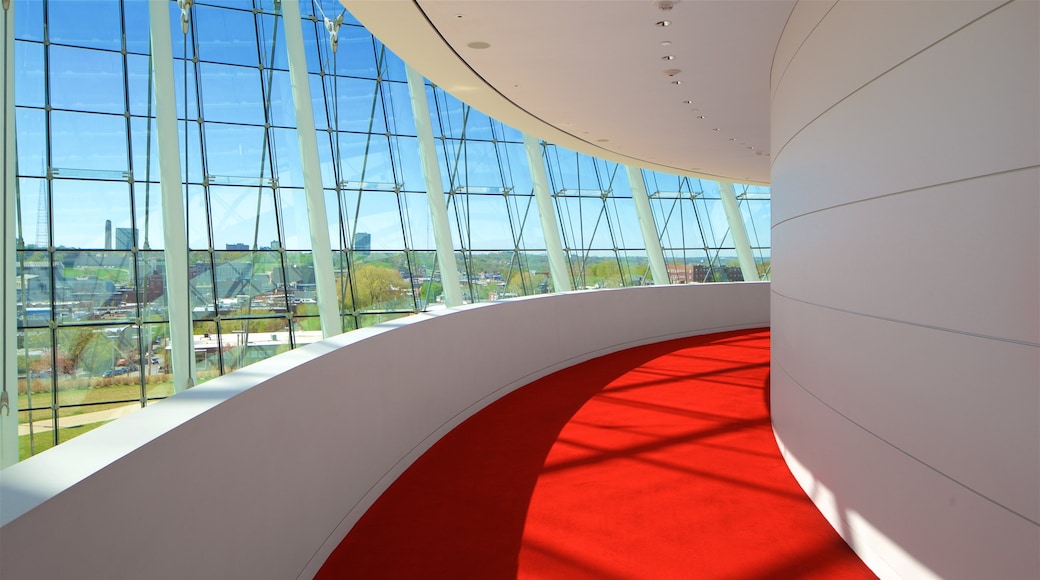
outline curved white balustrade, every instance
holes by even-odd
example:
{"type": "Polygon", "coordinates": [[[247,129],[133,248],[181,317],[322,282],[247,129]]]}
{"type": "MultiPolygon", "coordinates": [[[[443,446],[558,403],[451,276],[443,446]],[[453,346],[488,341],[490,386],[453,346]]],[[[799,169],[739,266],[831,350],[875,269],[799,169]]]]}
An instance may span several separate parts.
{"type": "Polygon", "coordinates": [[[0,486],[0,578],[287,578],[312,576],[361,515],[393,480],[440,437],[492,401],[542,376],[593,357],[639,345],[686,336],[769,325],[769,283],[738,283],[634,288],[548,295],[420,315],[345,334],[255,364],[155,404],[2,471],[0,486]]]}

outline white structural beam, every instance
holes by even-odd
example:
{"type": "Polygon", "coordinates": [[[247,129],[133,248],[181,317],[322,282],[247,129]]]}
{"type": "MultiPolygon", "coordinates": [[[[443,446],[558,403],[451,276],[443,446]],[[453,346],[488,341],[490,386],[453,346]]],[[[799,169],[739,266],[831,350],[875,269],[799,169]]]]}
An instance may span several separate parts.
{"type": "Polygon", "coordinates": [[[745,225],[737,203],[734,185],[729,182],[718,182],[721,199],[737,255],[744,281],[757,281],[761,279],[754,259],[745,225]]]}
{"type": "Polygon", "coordinates": [[[338,299],[324,196],[305,53],[304,48],[299,3],[295,0],[287,0],[282,3],[285,33],[291,84],[296,116],[298,141],[301,158],[305,194],[308,211],[308,219],[321,328],[325,339],[343,332],[338,299]]]}
{"type": "Polygon", "coordinates": [[[0,24],[2,32],[2,44],[0,48],[3,76],[0,97],[2,152],[3,222],[3,235],[0,244],[3,254],[3,302],[2,306],[3,360],[2,390],[0,394],[0,469],[18,462],[18,392],[16,352],[17,346],[15,268],[16,253],[15,210],[16,180],[16,166],[14,98],[14,17],[15,3],[4,0],[0,24]]]}
{"type": "Polygon", "coordinates": [[[405,65],[410,98],[417,131],[418,143],[425,180],[428,203],[433,224],[436,251],[440,268],[446,306],[451,307],[463,305],[463,301],[451,235],[444,192],[432,129],[431,119],[426,96],[425,83],[422,76],[409,66],[405,65]]]}
{"type": "Polygon", "coordinates": [[[176,103],[169,11],[171,4],[166,0],[149,0],[151,43],[158,143],[164,243],[165,277],[165,289],[169,316],[171,353],[174,381],[174,392],[184,391],[195,384],[194,342],[189,293],[188,258],[184,203],[182,195],[176,103]]]}
{"type": "Polygon", "coordinates": [[[664,285],[670,283],[658,232],[653,216],[641,169],[630,166],[625,167],[640,229],[643,237],[650,269],[655,285],[664,285]]]}
{"type": "Polygon", "coordinates": [[[533,188],[545,240],[551,276],[553,283],[554,291],[559,292],[571,291],[573,287],[563,248],[549,186],[540,142],[524,132],[523,140],[530,170],[533,188]]]}

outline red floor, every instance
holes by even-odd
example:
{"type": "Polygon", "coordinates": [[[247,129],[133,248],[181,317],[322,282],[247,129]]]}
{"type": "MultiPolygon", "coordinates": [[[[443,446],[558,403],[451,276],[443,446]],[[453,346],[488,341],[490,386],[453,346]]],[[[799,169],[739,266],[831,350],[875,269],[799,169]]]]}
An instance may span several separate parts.
{"type": "Polygon", "coordinates": [[[361,519],[321,569],[318,578],[601,578],[874,578],[825,521],[792,478],[780,456],[768,422],[769,331],[759,330],[725,333],[639,347],[583,363],[541,379],[499,400],[452,431],[411,466],[361,519]]]}

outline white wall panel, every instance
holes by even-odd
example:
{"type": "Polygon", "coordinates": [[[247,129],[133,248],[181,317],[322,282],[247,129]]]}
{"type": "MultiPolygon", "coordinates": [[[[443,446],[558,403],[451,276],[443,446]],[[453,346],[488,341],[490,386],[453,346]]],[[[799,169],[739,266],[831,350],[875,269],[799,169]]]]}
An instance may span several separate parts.
{"type": "Polygon", "coordinates": [[[806,37],[801,23],[790,32],[801,45],[773,93],[773,407],[774,429],[802,486],[875,571],[884,577],[1035,578],[1040,575],[1040,340],[1040,29],[1040,2],[1016,0],[978,17],[994,3],[838,3],[806,37]]]}
{"type": "Polygon", "coordinates": [[[836,4],[837,0],[822,1],[814,2],[800,2],[795,5],[786,23],[783,35],[779,40],[775,52],[771,72],[771,90],[775,92],[792,61],[804,42],[828,12],[836,4]]]}
{"type": "MultiPolygon", "coordinates": [[[[878,78],[825,113],[785,145],[777,142],[772,149],[774,197],[773,224],[816,210],[884,195],[1035,165],[1040,154],[1040,47],[1035,40],[1040,2],[1020,0],[1000,8],[878,78]],[[798,182],[798,195],[789,195],[783,185],[798,182]]],[[[788,78],[783,81],[794,97],[827,91],[832,81],[827,75],[805,78],[799,88],[788,78]]],[[[785,125],[789,113],[773,102],[772,125],[785,125]]],[[[886,14],[899,3],[859,3],[886,14]]],[[[874,46],[863,46],[863,52],[878,49],[889,42],[883,34],[876,34],[874,46]]],[[[862,84],[873,78],[874,70],[863,71],[862,84]]],[[[820,103],[821,112],[835,103],[820,103]]],[[[936,6],[953,6],[959,3],[940,2],[936,6]]],[[[859,63],[851,61],[845,64],[854,69],[859,63]]]]}
{"type": "Polygon", "coordinates": [[[996,505],[854,425],[807,393],[779,368],[774,366],[771,376],[772,403],[779,443],[800,484],[824,512],[841,517],[830,521],[879,577],[915,580],[930,578],[977,580],[983,578],[1032,580],[1038,577],[1037,549],[1040,537],[1036,524],[996,505]]]}
{"type": "Polygon", "coordinates": [[[816,397],[865,429],[969,488],[1034,521],[1040,521],[1040,440],[1036,435],[1040,416],[1040,350],[1031,346],[976,337],[851,314],[792,301],[774,294],[773,315],[776,328],[772,343],[774,359],[793,378],[816,397]]]}
{"type": "MultiPolygon", "coordinates": [[[[772,105],[785,113],[775,118],[771,128],[772,152],[776,153],[800,130],[829,107],[847,97],[866,83],[950,33],[1000,5],[1002,0],[974,0],[942,3],[914,0],[894,2],[883,11],[877,10],[866,2],[838,2],[800,47],[798,53],[775,88],[772,105]],[[805,91],[806,84],[822,77],[828,79],[826,86],[814,85],[813,91],[805,91]]],[[[808,6],[807,12],[817,12],[829,6],[829,2],[802,2],[799,7],[808,6]]],[[[801,25],[795,34],[802,35],[801,25]]]]}
{"type": "Polygon", "coordinates": [[[1040,179],[1040,170],[1035,168],[937,186],[813,213],[777,225],[772,232],[774,243],[784,249],[773,257],[773,269],[778,272],[777,291],[798,299],[860,313],[959,331],[1040,344],[1040,179]]]}

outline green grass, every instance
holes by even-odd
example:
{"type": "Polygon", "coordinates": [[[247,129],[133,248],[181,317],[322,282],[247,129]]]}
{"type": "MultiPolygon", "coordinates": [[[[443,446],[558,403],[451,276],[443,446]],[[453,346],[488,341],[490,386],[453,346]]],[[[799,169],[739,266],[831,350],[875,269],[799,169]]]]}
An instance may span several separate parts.
{"type": "MultiPolygon", "coordinates": [[[[133,383],[78,389],[58,390],[58,417],[67,417],[81,414],[106,410],[126,405],[126,401],[140,401],[140,383],[133,383]],[[94,403],[105,403],[111,401],[124,401],[119,403],[103,404],[90,404],[94,403]]],[[[173,382],[148,383],[147,388],[148,399],[173,395],[173,382]]],[[[33,402],[36,407],[44,406],[49,407],[51,402],[51,393],[47,392],[33,393],[33,402]]],[[[28,395],[20,392],[18,402],[20,410],[29,409],[28,395]]],[[[34,413],[33,420],[47,420],[51,418],[48,411],[34,413]]],[[[19,423],[29,422],[28,412],[20,411],[19,423]]]]}
{"type": "MultiPolygon", "coordinates": [[[[19,459],[23,460],[31,456],[34,452],[37,454],[54,446],[54,431],[45,431],[36,433],[32,435],[23,435],[19,437],[19,459]]],[[[62,428],[58,430],[58,442],[63,443],[77,436],[90,431],[106,423],[106,421],[81,426],[66,428],[62,428]]]]}

